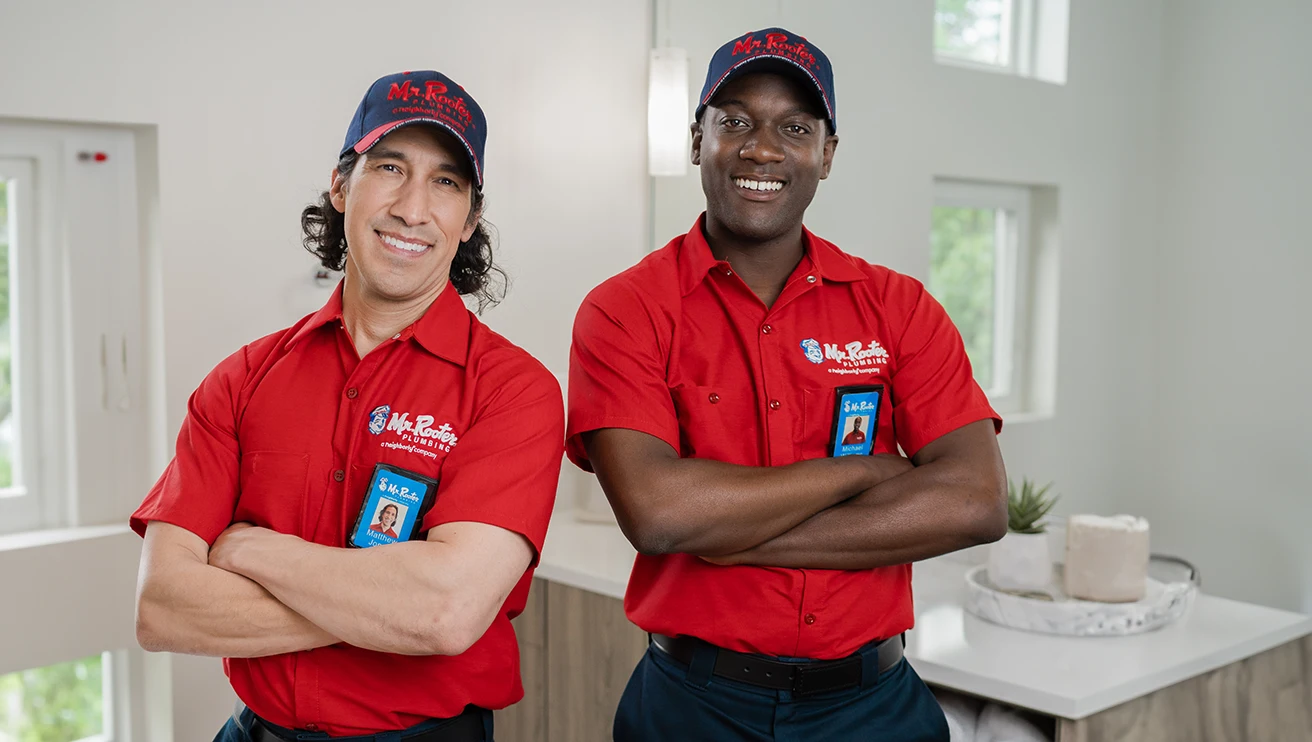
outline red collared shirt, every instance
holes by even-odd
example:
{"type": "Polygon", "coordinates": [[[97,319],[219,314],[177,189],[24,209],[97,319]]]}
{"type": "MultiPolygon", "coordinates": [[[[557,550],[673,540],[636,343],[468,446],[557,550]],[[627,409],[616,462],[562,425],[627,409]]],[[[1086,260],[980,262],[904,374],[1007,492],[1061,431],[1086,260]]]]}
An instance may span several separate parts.
{"type": "MultiPolygon", "coordinates": [[[[421,530],[456,521],[483,522],[524,535],[540,552],[552,509],[562,457],[564,418],[559,383],[539,362],[479,322],[449,283],[422,318],[360,360],[342,322],[341,286],[322,309],[288,329],[253,342],[220,363],[193,394],[179,437],[176,456],[130,521],[139,535],[153,519],[184,527],[211,544],[229,524],[242,520],[328,546],[343,547],[360,511],[375,463],[391,464],[439,480],[437,499],[422,521],[421,530]]],[[[483,637],[459,656],[403,656],[373,652],[344,644],[257,659],[226,659],[225,669],[237,694],[255,713],[282,727],[318,729],[339,736],[405,728],[428,718],[455,716],[469,703],[496,710],[523,698],[517,646],[510,619],[523,611],[533,570],[530,566],[483,637]]]]}
{"type": "MultiPolygon", "coordinates": [[[[598,428],[629,428],[661,438],[682,455],[750,466],[780,466],[830,455],[837,387],[882,384],[885,388],[873,436],[873,453],[917,452],[928,442],[969,423],[990,418],[1002,424],[973,378],[960,335],[938,303],[916,280],[841,252],[837,247],[805,231],[805,254],[772,307],[767,308],[726,262],[714,260],[698,220],[693,230],[592,291],[577,313],[571,353],[567,455],[582,468],[592,470],[579,435],[598,428]]],[[[624,602],[629,619],[647,632],[691,635],[737,651],[828,659],[845,656],[871,640],[897,635],[913,626],[910,564],[858,571],[715,566],[688,554],[637,557],[624,602]]]]}

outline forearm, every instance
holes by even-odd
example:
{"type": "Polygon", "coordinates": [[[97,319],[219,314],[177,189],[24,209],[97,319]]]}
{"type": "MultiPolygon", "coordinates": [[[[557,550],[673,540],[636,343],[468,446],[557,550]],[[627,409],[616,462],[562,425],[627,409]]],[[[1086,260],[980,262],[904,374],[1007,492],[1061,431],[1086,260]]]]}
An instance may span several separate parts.
{"type": "Polygon", "coordinates": [[[262,585],[277,599],[351,645],[378,651],[412,655],[456,654],[469,643],[453,617],[462,607],[454,604],[458,598],[450,582],[454,571],[435,559],[434,543],[408,542],[361,549],[332,548],[281,534],[271,534],[233,558],[232,568],[262,585]]]}
{"type": "Polygon", "coordinates": [[[143,585],[137,608],[138,640],[146,650],[224,657],[259,657],[310,649],[337,643],[338,639],[279,601],[260,585],[247,578],[207,564],[185,561],[170,566],[167,573],[158,575],[143,585]]]}
{"type": "Polygon", "coordinates": [[[747,467],[700,459],[672,459],[661,465],[649,491],[624,500],[634,504],[634,511],[626,512],[621,504],[616,513],[630,538],[641,551],[652,553],[687,553],[712,556],[740,552],[784,534],[820,512],[859,493],[910,466],[903,458],[890,456],[829,458],[805,461],[781,467],[747,467]]]}
{"type": "Polygon", "coordinates": [[[723,559],[724,563],[795,568],[858,570],[914,562],[994,540],[1000,536],[998,524],[1005,528],[1005,504],[999,512],[999,501],[994,489],[972,485],[947,472],[928,465],[903,473],[847,501],[819,513],[794,528],[755,547],[723,559]]]}

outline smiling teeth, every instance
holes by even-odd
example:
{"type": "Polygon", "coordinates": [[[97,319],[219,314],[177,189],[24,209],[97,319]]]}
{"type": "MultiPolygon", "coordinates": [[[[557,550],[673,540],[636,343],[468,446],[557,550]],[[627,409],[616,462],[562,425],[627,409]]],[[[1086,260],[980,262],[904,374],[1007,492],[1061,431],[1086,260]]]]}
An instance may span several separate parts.
{"type": "Polygon", "coordinates": [[[387,244],[400,249],[412,252],[421,252],[427,249],[428,245],[405,242],[387,235],[380,235],[381,239],[387,244]]]}
{"type": "Polygon", "coordinates": [[[762,181],[740,178],[734,180],[735,184],[745,189],[760,191],[777,191],[781,189],[784,184],[778,181],[762,181]]]}

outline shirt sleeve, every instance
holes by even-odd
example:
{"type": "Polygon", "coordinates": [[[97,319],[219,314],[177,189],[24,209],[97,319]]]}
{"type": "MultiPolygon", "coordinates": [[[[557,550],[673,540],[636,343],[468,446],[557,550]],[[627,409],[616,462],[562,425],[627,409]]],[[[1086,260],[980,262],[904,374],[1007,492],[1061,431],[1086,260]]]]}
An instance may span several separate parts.
{"type": "Polygon", "coordinates": [[[143,537],[149,521],[162,521],[181,527],[197,535],[211,545],[232,522],[238,496],[240,453],[236,432],[236,400],[247,373],[246,348],[222,361],[204,380],[189,399],[188,410],[177,439],[175,455],[139,507],[130,517],[130,527],[143,537]]]}
{"type": "Polygon", "coordinates": [[[890,381],[895,429],[898,442],[908,456],[913,456],[928,443],[967,424],[984,419],[993,419],[996,432],[1001,432],[1002,420],[976,381],[960,334],[943,307],[919,281],[892,273],[886,295],[890,307],[904,307],[901,331],[896,342],[895,369],[890,381]]]}
{"type": "Polygon", "coordinates": [[[593,471],[580,437],[583,433],[604,428],[622,428],[649,434],[680,450],[678,418],[669,389],[666,374],[670,335],[668,321],[658,309],[645,305],[641,297],[628,284],[612,280],[595,289],[585,300],[576,315],[571,348],[568,389],[569,407],[566,452],[571,461],[586,471],[593,471]]]}
{"type": "Polygon", "coordinates": [[[534,359],[519,362],[503,357],[486,359],[488,372],[481,382],[490,395],[475,420],[460,437],[443,465],[436,501],[423,520],[422,528],[426,530],[447,523],[464,521],[486,523],[523,535],[534,546],[534,566],[542,549],[554,504],[563,455],[564,416],[562,396],[557,379],[534,359]]]}

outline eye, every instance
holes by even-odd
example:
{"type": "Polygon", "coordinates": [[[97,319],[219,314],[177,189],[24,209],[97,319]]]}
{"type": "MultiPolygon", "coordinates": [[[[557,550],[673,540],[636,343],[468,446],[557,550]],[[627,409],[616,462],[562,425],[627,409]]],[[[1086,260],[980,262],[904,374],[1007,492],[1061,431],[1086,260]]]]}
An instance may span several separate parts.
{"type": "Polygon", "coordinates": [[[386,172],[397,173],[401,172],[399,167],[394,164],[390,163],[383,163],[378,166],[378,168],[386,172]]]}
{"type": "Polygon", "coordinates": [[[459,190],[461,185],[456,181],[448,177],[440,177],[433,180],[435,183],[442,186],[459,190]]]}
{"type": "Polygon", "coordinates": [[[747,126],[747,123],[742,119],[734,117],[729,117],[723,120],[723,125],[727,128],[738,128],[747,126]]]}
{"type": "Polygon", "coordinates": [[[792,124],[785,127],[785,130],[793,134],[801,136],[809,133],[809,129],[803,125],[797,124],[792,124]]]}

